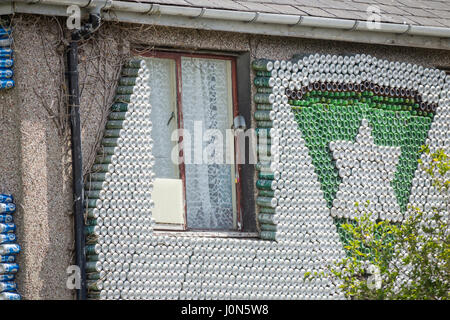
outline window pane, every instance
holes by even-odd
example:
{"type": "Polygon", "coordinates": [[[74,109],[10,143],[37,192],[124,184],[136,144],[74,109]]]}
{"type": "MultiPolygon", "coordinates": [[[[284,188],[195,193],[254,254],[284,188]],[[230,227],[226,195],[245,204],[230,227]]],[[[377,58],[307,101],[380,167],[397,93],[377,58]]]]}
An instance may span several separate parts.
{"type": "Polygon", "coordinates": [[[187,228],[200,229],[233,229],[234,212],[231,164],[225,164],[225,130],[231,128],[232,118],[232,97],[230,85],[231,65],[229,61],[214,59],[182,58],[182,97],[184,129],[188,131],[192,138],[191,149],[195,149],[195,140],[201,139],[202,151],[208,150],[209,159],[221,158],[221,161],[208,164],[203,161],[199,165],[195,157],[196,149],[191,155],[191,164],[187,163],[185,167],[186,181],[187,228]],[[196,135],[198,131],[194,131],[195,122],[202,127],[203,137],[196,135]],[[217,131],[209,136],[204,135],[209,128],[217,131]],[[220,144],[220,150],[214,147],[216,143],[220,144]],[[222,137],[217,136],[217,132],[221,133],[222,137]]]}
{"type": "Polygon", "coordinates": [[[154,170],[156,178],[175,179],[179,179],[178,166],[171,161],[171,152],[176,143],[171,141],[172,132],[177,129],[176,106],[176,98],[175,65],[175,61],[170,59],[149,58],[145,61],[150,72],[149,85],[151,89],[150,102],[152,109],[151,113],[152,129],[151,135],[154,142],[153,147],[153,154],[155,158],[155,163],[154,170]]]}

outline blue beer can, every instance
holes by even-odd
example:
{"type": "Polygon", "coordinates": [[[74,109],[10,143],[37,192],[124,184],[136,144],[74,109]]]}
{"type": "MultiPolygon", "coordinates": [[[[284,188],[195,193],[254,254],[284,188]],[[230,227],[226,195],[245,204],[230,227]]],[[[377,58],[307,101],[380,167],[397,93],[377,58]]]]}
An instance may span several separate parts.
{"type": "MultiPolygon", "coordinates": [[[[11,243],[16,241],[17,239],[16,235],[13,233],[7,233],[5,234],[0,234],[0,244],[7,243],[11,243]]],[[[0,253],[0,254],[4,254],[5,253],[0,253]]]]}
{"type": "Polygon", "coordinates": [[[11,33],[11,29],[9,28],[0,27],[0,39],[6,38],[10,37],[11,33]]]}
{"type": "Polygon", "coordinates": [[[0,282],[9,281],[14,281],[15,279],[15,274],[0,274],[0,282]]]}
{"type": "Polygon", "coordinates": [[[0,214],[0,223],[8,223],[13,222],[13,216],[8,214],[4,215],[6,214],[0,214]]]}
{"type": "Polygon", "coordinates": [[[11,58],[12,56],[13,50],[11,48],[3,47],[5,48],[0,48],[0,58],[11,58]]]}
{"type": "Polygon", "coordinates": [[[15,231],[16,229],[16,225],[13,223],[0,223],[0,233],[11,233],[15,231]]]}
{"type": "Polygon", "coordinates": [[[15,291],[17,288],[17,286],[15,282],[9,281],[11,282],[0,282],[0,292],[2,292],[15,291]]]}
{"type": "Polygon", "coordinates": [[[16,205],[13,203],[0,203],[0,213],[14,213],[16,209],[16,205]]]}
{"type": "Polygon", "coordinates": [[[19,270],[19,265],[16,263],[0,263],[0,274],[9,273],[17,273],[19,270]]]}
{"type": "Polygon", "coordinates": [[[16,292],[4,292],[0,293],[0,300],[21,300],[21,295],[16,292]]]}
{"type": "Polygon", "coordinates": [[[13,77],[13,70],[9,69],[0,69],[0,78],[5,79],[9,79],[13,77]]]}
{"type": "Polygon", "coordinates": [[[20,253],[21,249],[20,245],[19,245],[16,243],[5,243],[0,245],[0,255],[7,255],[16,254],[20,253]]]}
{"type": "MultiPolygon", "coordinates": [[[[14,198],[13,198],[12,194],[0,194],[0,203],[10,203],[14,202],[14,198]]],[[[3,71],[11,71],[12,73],[12,70],[6,69],[0,69],[0,74],[3,71]]]]}
{"type": "Polygon", "coordinates": [[[0,80],[0,89],[9,89],[14,87],[15,85],[14,81],[12,80],[0,80]]]}
{"type": "Polygon", "coordinates": [[[3,256],[0,256],[0,262],[3,263],[14,263],[16,259],[16,256],[12,255],[7,255],[3,256]]]}
{"type": "Polygon", "coordinates": [[[8,68],[12,67],[14,62],[13,59],[0,59],[0,67],[3,68],[8,68]]]}

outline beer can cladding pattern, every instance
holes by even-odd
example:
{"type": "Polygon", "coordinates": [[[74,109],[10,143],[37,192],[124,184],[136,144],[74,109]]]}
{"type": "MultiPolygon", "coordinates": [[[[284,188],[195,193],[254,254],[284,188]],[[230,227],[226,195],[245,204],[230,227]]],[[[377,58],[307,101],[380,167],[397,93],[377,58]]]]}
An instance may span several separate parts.
{"type": "Polygon", "coordinates": [[[10,214],[0,214],[0,223],[9,223],[13,221],[13,216],[10,214]]]}
{"type": "Polygon", "coordinates": [[[0,194],[0,203],[12,203],[14,200],[13,196],[9,194],[0,194]]]}
{"type": "Polygon", "coordinates": [[[16,243],[17,238],[15,234],[16,226],[13,222],[13,214],[16,208],[13,202],[14,200],[13,196],[9,194],[0,194],[0,272],[0,300],[20,300],[21,296],[17,291],[17,284],[14,282],[16,273],[19,271],[19,266],[16,262],[16,257],[21,251],[20,245],[16,243]]]}
{"type": "Polygon", "coordinates": [[[15,212],[16,208],[15,204],[13,203],[1,203],[0,201],[0,214],[9,214],[15,212]]]}
{"type": "Polygon", "coordinates": [[[427,143],[431,149],[444,148],[449,152],[449,92],[450,78],[442,71],[402,62],[391,62],[363,54],[344,56],[315,54],[284,60],[258,59],[252,63],[255,74],[256,133],[258,138],[257,213],[260,239],[211,238],[155,235],[151,195],[154,177],[152,171],[155,161],[151,136],[149,72],[145,60],[133,59],[125,65],[106,127],[102,144],[86,186],[87,212],[86,242],[88,294],[90,299],[345,299],[344,295],[336,283],[327,278],[304,280],[306,272],[323,272],[327,264],[345,256],[344,244],[352,238],[340,226],[366,210],[376,213],[375,218],[401,222],[409,212],[408,203],[419,207],[438,206],[442,200],[429,179],[417,166],[417,159],[427,160],[419,152],[420,145],[427,143]],[[354,201],[370,200],[371,205],[353,210],[354,201]]]}
{"type": "Polygon", "coordinates": [[[442,70],[428,68],[404,62],[389,61],[363,54],[348,56],[314,54],[294,57],[290,60],[273,60],[261,59],[253,61],[256,111],[255,116],[259,141],[258,150],[267,151],[260,156],[257,167],[259,180],[256,185],[259,190],[259,221],[262,238],[281,240],[295,233],[295,223],[288,219],[282,231],[279,222],[267,219],[267,212],[276,217],[305,215],[314,220],[318,215],[308,215],[308,211],[326,207],[334,221],[342,246],[347,244],[352,237],[342,228],[342,224],[364,213],[372,213],[372,219],[377,219],[401,222],[406,215],[413,213],[408,204],[425,209],[445,207],[445,199],[432,184],[431,180],[418,166],[418,159],[427,160],[426,155],[420,153],[421,146],[427,143],[432,151],[442,147],[448,153],[450,143],[448,134],[450,119],[450,77],[442,70]],[[275,186],[269,194],[266,187],[267,180],[272,172],[275,186]],[[268,233],[268,224],[277,227],[277,232],[268,233]],[[311,174],[307,174],[306,168],[313,168],[311,174]],[[298,201],[307,193],[306,201],[298,201]],[[270,140],[266,132],[270,129],[270,140]],[[273,203],[268,196],[273,197],[273,203]]]}
{"type": "Polygon", "coordinates": [[[15,85],[13,78],[13,70],[12,70],[14,62],[13,57],[13,50],[11,49],[12,39],[11,28],[5,27],[0,26],[0,90],[13,88],[15,85]]]}

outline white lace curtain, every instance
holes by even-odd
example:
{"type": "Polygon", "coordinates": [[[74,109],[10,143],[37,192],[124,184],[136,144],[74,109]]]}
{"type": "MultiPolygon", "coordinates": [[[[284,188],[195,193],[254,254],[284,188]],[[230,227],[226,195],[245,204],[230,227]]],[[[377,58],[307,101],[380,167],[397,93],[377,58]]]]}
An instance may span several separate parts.
{"type": "Polygon", "coordinates": [[[155,164],[153,169],[157,178],[174,179],[179,179],[178,166],[171,161],[171,152],[176,143],[171,141],[171,135],[173,131],[177,129],[177,124],[176,117],[172,117],[172,112],[176,113],[175,70],[175,61],[170,59],[151,58],[146,61],[150,74],[149,83],[151,90],[150,99],[150,103],[152,107],[151,116],[152,125],[153,153],[155,160],[155,164]]]}
{"type": "MultiPolygon", "coordinates": [[[[209,129],[216,129],[221,132],[225,143],[225,130],[230,128],[232,120],[229,82],[230,72],[230,62],[222,60],[182,57],[182,99],[184,128],[190,133],[192,139],[191,148],[195,146],[194,139],[200,139],[198,136],[194,138],[194,121],[201,121],[203,133],[209,129]]],[[[213,163],[207,165],[203,160],[202,164],[186,164],[186,190],[187,212],[187,224],[189,228],[198,229],[233,229],[233,201],[231,168],[229,164],[225,164],[225,145],[221,151],[211,146],[220,142],[217,136],[213,134],[202,140],[203,152],[209,148],[208,159],[222,158],[222,164],[213,163]]],[[[195,159],[193,151],[191,155],[192,163],[195,159]]]]}

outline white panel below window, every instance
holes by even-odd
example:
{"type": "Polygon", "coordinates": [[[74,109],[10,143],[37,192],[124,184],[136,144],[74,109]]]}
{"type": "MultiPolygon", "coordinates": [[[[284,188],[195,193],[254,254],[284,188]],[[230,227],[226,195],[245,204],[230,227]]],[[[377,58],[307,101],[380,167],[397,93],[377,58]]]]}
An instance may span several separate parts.
{"type": "Polygon", "coordinates": [[[185,223],[184,218],[183,184],[181,179],[161,179],[157,178],[154,182],[154,186],[152,194],[152,198],[155,204],[152,214],[153,218],[158,225],[165,224],[175,226],[183,227],[185,223]]]}

